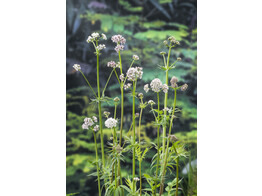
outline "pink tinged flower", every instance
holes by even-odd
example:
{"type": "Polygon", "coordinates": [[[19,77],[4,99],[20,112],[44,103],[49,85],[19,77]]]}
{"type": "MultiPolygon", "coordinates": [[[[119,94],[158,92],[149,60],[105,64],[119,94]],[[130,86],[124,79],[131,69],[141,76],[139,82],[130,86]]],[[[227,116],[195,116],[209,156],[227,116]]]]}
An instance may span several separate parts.
{"type": "Polygon", "coordinates": [[[170,81],[172,87],[175,88],[177,87],[177,84],[175,84],[179,81],[178,80],[175,76],[173,76],[170,81]]]}
{"type": "Polygon", "coordinates": [[[162,87],[162,83],[160,79],[158,78],[154,78],[156,79],[152,80],[151,84],[150,82],[150,86],[152,90],[152,91],[157,92],[157,93],[161,91],[162,87]]]}
{"type": "Polygon", "coordinates": [[[117,53],[122,50],[124,49],[124,45],[117,45],[115,48],[115,50],[117,53]]]}
{"type": "Polygon", "coordinates": [[[74,63],[73,68],[77,71],[81,70],[81,66],[79,64],[75,64],[74,63]]]}
{"type": "Polygon", "coordinates": [[[187,83],[186,85],[185,83],[183,86],[182,84],[181,91],[186,91],[188,87],[187,83]]]}
{"type": "Polygon", "coordinates": [[[142,79],[143,72],[141,67],[132,67],[128,69],[127,74],[127,79],[130,81],[134,81],[138,78],[142,79]]]}
{"type": "Polygon", "coordinates": [[[166,93],[168,92],[169,87],[165,84],[163,84],[162,87],[163,92],[166,93]]]}
{"type": "Polygon", "coordinates": [[[113,61],[111,61],[107,63],[107,66],[110,67],[115,68],[116,67],[116,63],[113,61]]]}
{"type": "Polygon", "coordinates": [[[126,39],[121,35],[115,35],[114,36],[113,35],[111,39],[114,43],[121,44],[125,44],[126,43],[126,39]]]}
{"type": "Polygon", "coordinates": [[[144,86],[144,91],[147,93],[149,90],[149,85],[147,84],[145,85],[144,86]]]}

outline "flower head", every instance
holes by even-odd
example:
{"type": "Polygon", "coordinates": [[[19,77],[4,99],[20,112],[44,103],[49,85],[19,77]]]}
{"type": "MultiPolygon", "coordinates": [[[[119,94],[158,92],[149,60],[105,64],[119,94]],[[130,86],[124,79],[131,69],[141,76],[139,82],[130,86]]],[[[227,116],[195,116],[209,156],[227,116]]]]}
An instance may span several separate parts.
{"type": "Polygon", "coordinates": [[[181,91],[186,91],[188,87],[188,85],[187,84],[183,84],[181,88],[181,91]]]}
{"type": "Polygon", "coordinates": [[[89,129],[90,126],[93,126],[94,123],[92,119],[91,118],[87,118],[87,116],[84,120],[84,124],[83,122],[82,127],[84,129],[89,129]]]}
{"type": "Polygon", "coordinates": [[[160,92],[162,87],[162,83],[160,79],[158,78],[156,78],[153,80],[152,81],[150,84],[152,91],[156,92],[160,92]]]}
{"type": "Polygon", "coordinates": [[[181,57],[177,57],[177,61],[181,61],[182,60],[181,57]]]}
{"type": "Polygon", "coordinates": [[[144,86],[144,91],[147,93],[149,90],[149,85],[147,84],[145,85],[144,86]]]}
{"type": "Polygon", "coordinates": [[[81,66],[79,64],[75,64],[74,63],[73,68],[77,71],[81,70],[81,66]]]}
{"type": "Polygon", "coordinates": [[[163,84],[162,87],[163,92],[166,93],[168,92],[169,87],[165,84],[163,84]]]}
{"type": "Polygon", "coordinates": [[[96,48],[99,52],[100,51],[105,48],[107,47],[103,44],[99,44],[96,48]]]}
{"type": "Polygon", "coordinates": [[[124,45],[122,45],[118,44],[115,48],[115,50],[118,54],[119,51],[124,49],[124,45]]]}
{"type": "Polygon", "coordinates": [[[135,117],[139,117],[139,113],[135,113],[135,117]]]}
{"type": "Polygon", "coordinates": [[[139,178],[138,177],[134,177],[133,180],[135,181],[139,181],[139,178]]]}
{"type": "Polygon", "coordinates": [[[160,55],[165,55],[167,53],[163,51],[162,52],[161,50],[160,55]]]}
{"type": "Polygon", "coordinates": [[[94,132],[97,132],[99,129],[99,125],[94,126],[94,130],[93,128],[94,132]]]}
{"type": "Polygon", "coordinates": [[[143,97],[143,93],[139,93],[138,96],[141,100],[143,97]]]}
{"type": "Polygon", "coordinates": [[[111,39],[114,43],[121,44],[125,44],[126,43],[126,39],[121,35],[115,35],[114,36],[113,35],[111,39]]]}
{"type": "Polygon", "coordinates": [[[97,117],[93,116],[92,118],[94,122],[97,122],[97,117]]]}
{"type": "Polygon", "coordinates": [[[153,105],[156,103],[152,100],[150,100],[149,99],[148,104],[153,105]]]}
{"type": "Polygon", "coordinates": [[[99,33],[95,32],[90,35],[92,36],[88,36],[88,39],[86,41],[89,43],[94,41],[101,36],[99,36],[99,33]]]}
{"type": "Polygon", "coordinates": [[[132,67],[128,69],[127,74],[127,79],[130,81],[134,81],[138,78],[142,79],[143,71],[142,72],[143,68],[139,67],[132,67]]]}
{"type": "Polygon", "coordinates": [[[177,84],[175,84],[179,81],[178,80],[175,76],[173,76],[170,81],[171,85],[173,88],[177,87],[177,84]]]}
{"type": "Polygon", "coordinates": [[[110,67],[115,68],[116,67],[116,63],[113,61],[111,61],[107,63],[107,66],[110,67]]]}
{"type": "Polygon", "coordinates": [[[125,79],[124,74],[121,74],[119,77],[121,81],[124,81],[124,77],[125,79]]]}
{"type": "Polygon", "coordinates": [[[132,84],[130,83],[126,83],[128,84],[124,85],[124,90],[126,90],[132,86],[132,84]]]}
{"type": "Polygon", "coordinates": [[[107,39],[106,35],[102,33],[101,35],[104,40],[108,40],[107,39]]]}
{"type": "Polygon", "coordinates": [[[174,36],[171,36],[167,39],[172,43],[176,43],[176,40],[174,36]]]}
{"type": "Polygon", "coordinates": [[[108,118],[105,122],[105,126],[108,128],[112,128],[116,127],[117,123],[117,120],[113,118],[108,118]]]}
{"type": "Polygon", "coordinates": [[[133,55],[133,60],[139,60],[139,56],[137,55],[133,55]]]}
{"type": "Polygon", "coordinates": [[[87,116],[84,120],[84,124],[85,122],[88,126],[92,126],[94,123],[92,119],[91,118],[87,118],[87,116]]]}

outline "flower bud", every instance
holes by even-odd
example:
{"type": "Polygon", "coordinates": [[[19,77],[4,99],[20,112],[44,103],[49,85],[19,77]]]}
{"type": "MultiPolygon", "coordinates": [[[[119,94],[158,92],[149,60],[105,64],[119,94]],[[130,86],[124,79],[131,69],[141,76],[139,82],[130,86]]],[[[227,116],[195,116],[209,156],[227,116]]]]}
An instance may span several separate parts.
{"type": "Polygon", "coordinates": [[[171,142],[177,141],[178,140],[176,136],[174,135],[169,135],[168,138],[169,138],[171,142]]]}
{"type": "Polygon", "coordinates": [[[183,86],[182,84],[181,91],[186,91],[188,87],[187,83],[186,85],[185,83],[183,86]]]}
{"type": "Polygon", "coordinates": [[[119,102],[121,100],[117,97],[115,97],[114,100],[114,102],[119,102]]]}
{"type": "Polygon", "coordinates": [[[163,51],[162,52],[161,50],[160,55],[165,55],[167,53],[163,51]]]}
{"type": "Polygon", "coordinates": [[[140,99],[143,99],[143,93],[139,93],[138,96],[140,99]]]}
{"type": "Polygon", "coordinates": [[[122,153],[120,152],[124,149],[118,144],[116,148],[115,149],[117,153],[122,153]]]}
{"type": "Polygon", "coordinates": [[[177,61],[181,61],[182,60],[179,56],[177,59],[177,61]]]}

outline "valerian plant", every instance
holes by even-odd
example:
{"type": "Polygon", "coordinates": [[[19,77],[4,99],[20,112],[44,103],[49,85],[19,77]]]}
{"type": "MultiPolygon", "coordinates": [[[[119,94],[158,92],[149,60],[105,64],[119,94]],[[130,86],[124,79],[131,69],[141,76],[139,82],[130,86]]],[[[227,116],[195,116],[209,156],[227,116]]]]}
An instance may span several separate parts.
{"type": "Polygon", "coordinates": [[[81,128],[93,131],[95,145],[96,159],[94,163],[97,171],[93,175],[97,177],[99,196],[104,195],[130,195],[134,196],[143,195],[173,195],[178,196],[179,186],[181,179],[179,179],[179,158],[188,156],[183,144],[174,134],[174,123],[177,116],[175,114],[181,111],[176,107],[178,90],[184,91],[188,88],[188,84],[178,85],[178,80],[174,75],[169,82],[169,71],[176,68],[176,63],[182,59],[179,57],[171,64],[171,50],[181,44],[172,36],[163,42],[164,46],[168,48],[168,53],[164,52],[159,52],[163,59],[163,64],[158,67],[165,72],[165,82],[157,78],[152,79],[151,83],[144,85],[144,90],[146,94],[151,90],[155,96],[148,100],[144,100],[144,96],[142,92],[137,92],[137,88],[143,76],[143,67],[133,66],[139,60],[139,56],[133,54],[130,66],[124,67],[122,62],[121,53],[125,46],[126,40],[122,35],[114,35],[111,40],[115,44],[115,50],[118,55],[118,62],[111,60],[106,64],[112,70],[102,91],[101,92],[99,76],[100,64],[99,62],[103,49],[107,47],[99,42],[107,39],[106,34],[92,33],[86,41],[94,46],[95,53],[97,60],[97,88],[95,92],[88,79],[81,70],[81,66],[77,64],[73,66],[75,70],[81,73],[93,94],[91,100],[97,104],[98,112],[98,119],[95,115],[91,118],[86,117],[81,128]],[[147,109],[151,112],[154,125],[157,129],[157,144],[141,141],[141,126],[143,115],[143,111],[147,109]],[[127,93],[132,96],[132,121],[129,132],[132,132],[129,137],[123,135],[124,109],[124,94],[127,93]],[[105,91],[110,80],[114,73],[119,84],[121,97],[112,98],[105,96],[105,91]],[[125,154],[132,153],[132,171],[127,178],[122,178],[121,165],[125,160],[125,154]],[[152,148],[156,148],[156,153],[153,157],[150,173],[142,173],[142,164],[148,153],[152,148]],[[111,130],[112,136],[107,142],[110,149],[106,156],[105,152],[103,130],[104,126],[111,130]],[[112,99],[115,107],[113,116],[108,111],[103,111],[104,120],[102,116],[102,102],[108,102],[112,99]],[[176,177],[165,185],[166,176],[168,171],[172,172],[176,167],[176,177]],[[167,101],[169,93],[173,93],[173,101],[172,105],[168,105],[167,101]],[[142,187],[142,179],[145,179],[150,188],[146,187],[142,187]],[[100,133],[101,147],[97,147],[97,138],[100,133]],[[120,119],[116,118],[119,105],[121,109],[120,119]],[[160,104],[160,96],[164,97],[164,104],[160,104]],[[101,155],[98,154],[98,148],[101,148],[101,155]],[[139,169],[139,173],[136,173],[136,165],[139,169]],[[139,103],[138,107],[136,104],[137,99],[139,103]],[[162,136],[159,135],[162,128],[162,136]],[[160,105],[164,105],[163,109],[160,105]]]}

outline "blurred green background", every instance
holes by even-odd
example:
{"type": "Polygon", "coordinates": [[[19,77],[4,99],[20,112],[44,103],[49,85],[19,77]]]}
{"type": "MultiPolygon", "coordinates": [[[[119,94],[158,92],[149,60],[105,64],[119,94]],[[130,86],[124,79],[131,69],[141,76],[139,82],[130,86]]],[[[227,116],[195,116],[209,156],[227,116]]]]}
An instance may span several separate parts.
{"type": "MultiPolygon", "coordinates": [[[[90,91],[81,75],[72,68],[73,64],[77,63],[81,65],[83,71],[93,87],[96,87],[96,58],[92,45],[86,42],[87,37],[93,32],[105,33],[109,39],[105,41],[106,49],[102,53],[100,64],[100,76],[101,86],[104,86],[111,70],[106,65],[110,60],[118,61],[118,57],[114,49],[114,45],[111,41],[111,35],[121,34],[128,40],[122,53],[123,67],[125,72],[132,59],[132,54],[136,54],[141,58],[136,65],[144,68],[143,79],[138,82],[137,92],[143,92],[146,100],[152,99],[156,101],[155,95],[150,92],[145,94],[142,87],[156,77],[160,78],[164,82],[165,73],[159,69],[157,65],[163,65],[162,58],[159,52],[167,51],[162,42],[169,36],[174,36],[182,44],[171,52],[171,62],[180,56],[183,60],[177,63],[177,68],[169,73],[170,79],[174,74],[179,80],[179,84],[187,83],[189,87],[186,92],[179,92],[177,106],[182,110],[175,122],[174,132],[179,139],[184,142],[189,153],[189,158],[181,161],[180,175],[183,179],[180,195],[196,195],[196,185],[197,111],[197,6],[196,0],[119,0],[111,1],[67,0],[66,20],[67,24],[66,31],[67,84],[66,95],[67,103],[66,146],[67,150],[66,167],[67,193],[77,193],[82,196],[93,196],[97,194],[96,177],[88,176],[97,169],[91,163],[95,158],[93,137],[92,133],[81,128],[85,116],[97,115],[97,106],[90,103],[90,91]]],[[[142,131],[143,137],[147,142],[156,141],[156,129],[152,123],[153,117],[148,108],[144,111],[142,131]]],[[[130,128],[132,105],[131,97],[125,96],[125,109],[124,130],[130,128]]],[[[113,74],[105,95],[113,98],[120,95],[119,85],[113,74]]],[[[155,152],[151,150],[143,164],[142,171],[150,173],[151,159],[155,152]]],[[[124,176],[131,173],[131,157],[126,154],[126,162],[122,164],[124,176]]],[[[114,105],[103,103],[103,109],[113,113],[114,105]]],[[[105,142],[109,139],[111,132],[105,128],[105,142]]],[[[167,181],[175,177],[173,173],[168,176],[167,181]]],[[[170,92],[169,104],[171,108],[172,98],[170,92]]],[[[143,180],[143,187],[147,186],[143,180]]],[[[164,95],[159,99],[163,100],[164,95]]]]}

